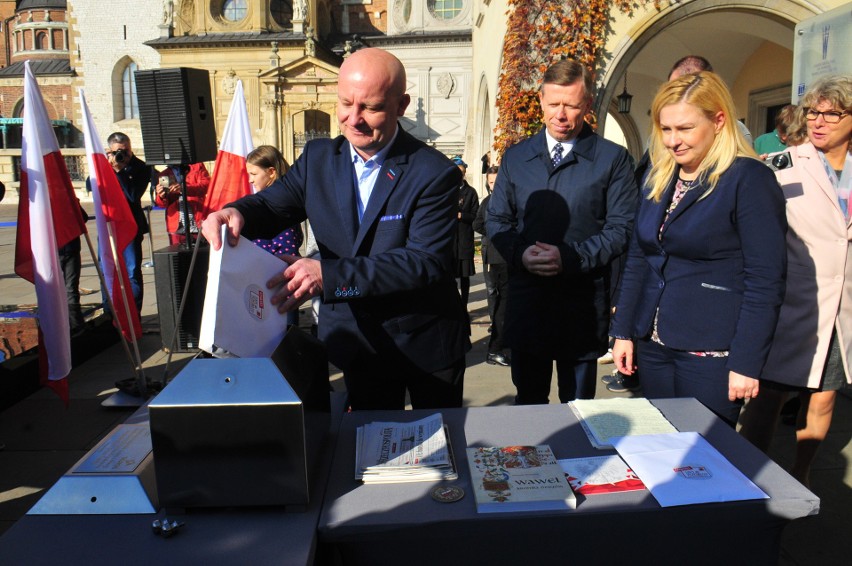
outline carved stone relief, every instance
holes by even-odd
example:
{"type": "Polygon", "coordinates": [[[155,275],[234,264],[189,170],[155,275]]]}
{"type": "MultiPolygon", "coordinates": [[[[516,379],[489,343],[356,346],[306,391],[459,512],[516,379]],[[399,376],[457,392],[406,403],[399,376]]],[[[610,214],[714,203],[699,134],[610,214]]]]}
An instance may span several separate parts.
{"type": "Polygon", "coordinates": [[[225,93],[229,95],[233,95],[235,91],[237,81],[236,72],[231,68],[222,80],[222,88],[225,93]]]}
{"type": "Polygon", "coordinates": [[[451,73],[446,72],[439,76],[437,80],[437,87],[440,94],[447,98],[456,90],[456,81],[451,73]]]}

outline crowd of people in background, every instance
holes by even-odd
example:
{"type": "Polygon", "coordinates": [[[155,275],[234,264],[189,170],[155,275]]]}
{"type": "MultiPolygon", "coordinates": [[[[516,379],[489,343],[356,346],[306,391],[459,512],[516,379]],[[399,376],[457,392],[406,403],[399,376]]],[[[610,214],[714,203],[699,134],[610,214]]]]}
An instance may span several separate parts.
{"type": "MultiPolygon", "coordinates": [[[[852,76],[831,75],[814,82],[799,104],[779,108],[773,130],[753,140],[737,117],[729,89],[704,58],[692,55],[678,61],[652,101],[650,147],[636,167],[626,149],[598,136],[584,119],[592,107],[595,85],[586,67],[565,59],[546,69],[540,89],[542,131],[510,147],[495,165],[488,154],[481,159],[487,194],[482,201],[466,179],[467,165],[460,155],[448,158],[407,134],[397,123],[409,104],[402,63],[384,50],[363,48],[341,66],[338,85],[340,138],[310,141],[291,168],[276,147],[260,146],[247,156],[247,172],[256,192],[208,216],[200,227],[196,215],[211,182],[204,164],[154,170],[134,155],[129,137],[119,131],[109,136],[107,154],[137,222],[137,238],[123,251],[137,308],[142,308],[142,239],[149,228],[140,201],[149,186],[155,187],[155,203],[164,209],[170,242],[175,245],[201,232],[214,248],[233,244],[240,233],[283,260],[282,273],[269,281],[273,305],[295,323],[299,306],[311,299],[319,313],[319,334],[344,376],[351,409],[402,409],[407,393],[414,408],[460,407],[471,325],[468,310],[471,277],[476,273],[474,232],[480,233],[489,320],[487,364],[509,366],[518,404],[547,404],[555,362],[560,402],[595,397],[598,359],[615,363],[615,391],[638,390],[646,397],[695,397],[760,448],[767,450],[785,400],[798,396],[796,477],[805,484],[817,449],[829,430],[837,391],[849,385],[852,350],[852,267],[849,195],[852,190],[852,76]],[[304,220],[310,220],[309,250],[301,257],[304,220]],[[228,226],[226,242],[220,240],[220,226],[228,226]]],[[[79,241],[64,263],[73,329],[79,326],[79,241]]]]}
{"type": "MultiPolygon", "coordinates": [[[[811,464],[830,427],[837,391],[850,385],[849,359],[852,354],[852,264],[849,244],[852,234],[848,202],[852,186],[852,76],[835,74],[816,81],[797,104],[777,108],[773,130],[754,139],[737,119],[729,89],[704,58],[692,55],[679,60],[651,103],[652,130],[649,149],[637,167],[634,187],[640,196],[635,217],[627,213],[628,250],[618,239],[618,203],[582,194],[583,182],[571,182],[571,194],[560,193],[560,168],[569,154],[575,172],[587,161],[606,170],[619,156],[606,158],[584,147],[580,121],[587,110],[580,75],[554,82],[560,62],[546,71],[540,93],[543,132],[510,148],[487,178],[488,191],[476,229],[483,235],[483,260],[492,330],[499,319],[500,339],[504,325],[491,302],[507,301],[506,335],[511,352],[512,378],[518,392],[516,403],[547,403],[551,363],[556,360],[560,401],[583,397],[581,365],[588,356],[576,353],[585,335],[603,363],[614,361],[617,369],[608,381],[617,391],[638,390],[648,398],[695,397],[760,448],[767,452],[786,400],[796,399],[796,456],[791,473],[807,486],[811,464]],[[602,284],[581,286],[600,265],[614,278],[610,318],[601,316],[599,295],[581,295],[602,284]],[[507,291],[501,293],[489,275],[495,244],[509,266],[507,291]],[[607,319],[610,350],[595,336],[591,322],[607,319]],[[578,233],[590,209],[600,232],[578,233]],[[561,348],[555,357],[546,352],[547,341],[556,338],[561,348]],[[566,331],[588,323],[587,332],[567,338],[566,331]],[[560,305],[582,296],[581,304],[560,313],[560,305]],[[545,323],[552,313],[559,313],[553,328],[545,323]],[[536,397],[530,397],[530,383],[538,383],[536,397]],[[549,284],[557,292],[546,295],[549,284]]],[[[609,169],[607,178],[585,171],[580,179],[610,190],[623,177],[609,169]]],[[[496,354],[489,339],[488,362],[496,354]]]]}

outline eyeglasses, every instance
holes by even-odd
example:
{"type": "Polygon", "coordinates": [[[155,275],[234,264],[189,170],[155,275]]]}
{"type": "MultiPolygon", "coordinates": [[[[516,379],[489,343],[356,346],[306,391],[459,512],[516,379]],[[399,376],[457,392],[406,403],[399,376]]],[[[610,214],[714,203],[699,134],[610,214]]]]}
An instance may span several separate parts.
{"type": "Polygon", "coordinates": [[[842,118],[848,114],[846,112],[836,111],[829,111],[821,112],[811,108],[805,108],[805,116],[807,120],[812,121],[816,120],[821,115],[826,123],[832,124],[839,123],[842,118]]]}

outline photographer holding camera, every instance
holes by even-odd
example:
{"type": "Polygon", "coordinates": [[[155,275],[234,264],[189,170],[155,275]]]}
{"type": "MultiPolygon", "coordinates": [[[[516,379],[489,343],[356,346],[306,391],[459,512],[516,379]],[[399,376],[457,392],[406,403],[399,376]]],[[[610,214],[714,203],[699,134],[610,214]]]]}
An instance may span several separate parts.
{"type": "Polygon", "coordinates": [[[149,228],[141,203],[142,196],[146,193],[151,183],[151,167],[133,154],[130,139],[126,134],[119,132],[113,132],[107,139],[108,149],[106,155],[116,174],[134,217],[137,227],[136,239],[122,252],[125,261],[137,310],[141,312],[143,298],[142,257],[142,241],[149,228]]]}

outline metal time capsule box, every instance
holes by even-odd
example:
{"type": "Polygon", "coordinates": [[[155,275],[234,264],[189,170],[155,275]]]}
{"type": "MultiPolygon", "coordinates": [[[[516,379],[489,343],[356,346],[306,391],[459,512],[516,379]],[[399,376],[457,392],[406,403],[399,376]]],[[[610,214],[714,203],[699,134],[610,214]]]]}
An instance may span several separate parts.
{"type": "MultiPolygon", "coordinates": [[[[308,503],[311,468],[329,427],[329,413],[326,405],[319,410],[308,410],[276,363],[267,358],[228,358],[224,359],[193,359],[149,404],[149,415],[159,504],[166,508],[291,505],[300,506],[308,503]]],[[[325,391],[328,398],[328,381],[326,373],[325,391]]]]}

